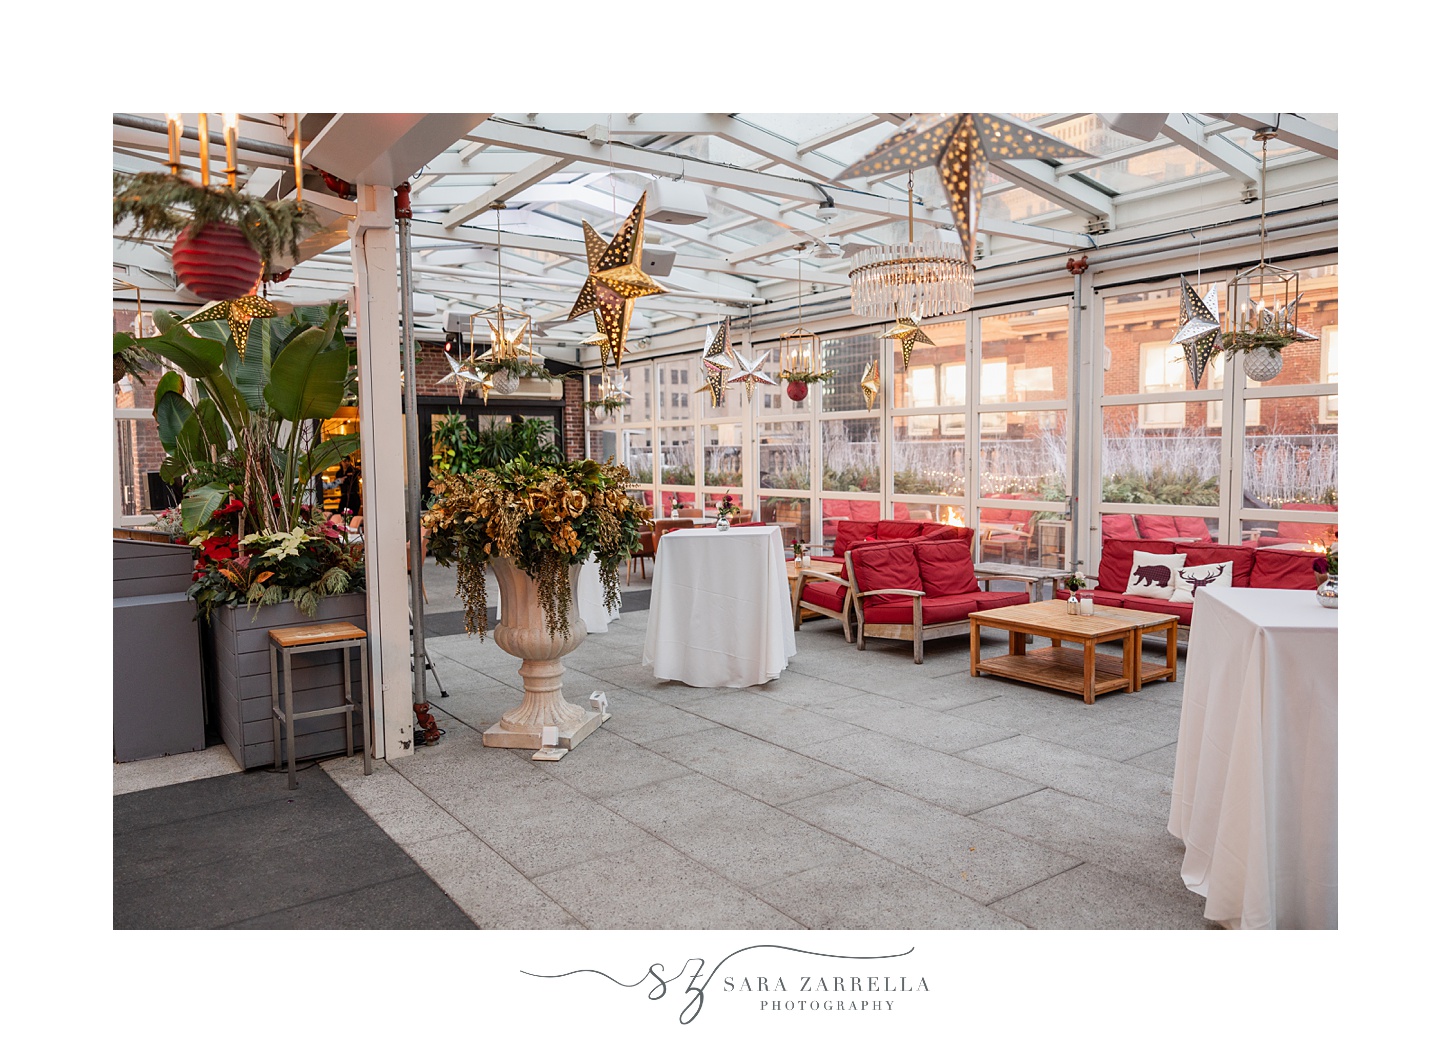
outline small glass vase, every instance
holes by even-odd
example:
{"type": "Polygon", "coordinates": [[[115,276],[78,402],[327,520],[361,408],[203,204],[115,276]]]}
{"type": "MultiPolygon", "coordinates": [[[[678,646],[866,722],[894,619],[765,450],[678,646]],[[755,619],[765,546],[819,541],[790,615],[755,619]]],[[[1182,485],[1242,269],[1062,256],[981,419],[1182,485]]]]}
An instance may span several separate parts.
{"type": "Polygon", "coordinates": [[[1067,613],[1070,615],[1079,615],[1080,603],[1076,592],[1071,591],[1067,600],[1067,613]]]}
{"type": "Polygon", "coordinates": [[[1319,603],[1322,607],[1333,609],[1338,608],[1338,575],[1328,575],[1316,590],[1316,596],[1319,603]]]}
{"type": "Polygon", "coordinates": [[[670,517],[673,519],[679,519],[679,509],[672,507],[670,517]]]}
{"type": "Polygon", "coordinates": [[[730,522],[728,517],[723,515],[719,515],[716,521],[715,526],[716,530],[721,532],[728,531],[730,527],[730,522]]]}

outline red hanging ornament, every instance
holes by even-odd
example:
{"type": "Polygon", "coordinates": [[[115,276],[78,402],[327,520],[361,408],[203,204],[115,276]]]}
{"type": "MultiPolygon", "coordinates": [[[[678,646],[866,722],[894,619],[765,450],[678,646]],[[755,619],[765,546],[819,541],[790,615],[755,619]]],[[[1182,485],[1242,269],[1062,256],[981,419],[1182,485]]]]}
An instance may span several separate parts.
{"type": "Polygon", "coordinates": [[[233,300],[253,293],[262,275],[262,260],[243,232],[234,225],[213,222],[196,229],[187,228],[176,239],[172,252],[173,269],[181,283],[204,300],[233,300]]]}
{"type": "Polygon", "coordinates": [[[801,401],[806,398],[809,390],[808,385],[805,381],[795,380],[790,380],[786,386],[786,393],[788,397],[794,401],[801,401]]]}

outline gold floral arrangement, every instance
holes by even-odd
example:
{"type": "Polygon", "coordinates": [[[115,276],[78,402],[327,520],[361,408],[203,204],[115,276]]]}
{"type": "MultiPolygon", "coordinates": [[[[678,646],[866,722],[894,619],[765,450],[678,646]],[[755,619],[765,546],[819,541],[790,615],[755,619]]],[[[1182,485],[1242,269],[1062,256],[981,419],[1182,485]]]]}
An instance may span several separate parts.
{"type": "Polygon", "coordinates": [[[459,597],[465,602],[465,631],[483,636],[487,629],[485,573],[491,557],[505,557],[535,580],[551,635],[568,631],[571,602],[570,567],[596,556],[608,611],[620,604],[618,567],[636,548],[641,530],[649,522],[650,510],[629,497],[630,475],[624,466],[587,460],[554,466],[532,463],[521,457],[494,469],[477,470],[463,475],[440,475],[431,484],[435,497],[422,522],[431,532],[429,547],[439,565],[457,564],[459,597]]]}

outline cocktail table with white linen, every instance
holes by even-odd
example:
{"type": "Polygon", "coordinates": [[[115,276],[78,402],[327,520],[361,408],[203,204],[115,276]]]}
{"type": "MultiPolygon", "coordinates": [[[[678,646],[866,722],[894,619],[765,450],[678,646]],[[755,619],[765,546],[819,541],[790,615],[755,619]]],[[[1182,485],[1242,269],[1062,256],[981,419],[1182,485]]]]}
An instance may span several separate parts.
{"type": "Polygon", "coordinates": [[[680,681],[696,687],[736,688],[762,684],[779,677],[796,650],[783,544],[777,527],[754,526],[718,531],[714,529],[676,529],[664,535],[657,548],[642,662],[659,678],[680,681]]]}
{"type": "Polygon", "coordinates": [[[1188,653],[1168,831],[1184,841],[1186,850],[1181,875],[1188,889],[1206,898],[1205,917],[1239,928],[1336,928],[1338,920],[1337,818],[1338,804],[1337,739],[1338,706],[1337,646],[1339,613],[1319,607],[1313,591],[1210,586],[1198,591],[1188,653]]]}

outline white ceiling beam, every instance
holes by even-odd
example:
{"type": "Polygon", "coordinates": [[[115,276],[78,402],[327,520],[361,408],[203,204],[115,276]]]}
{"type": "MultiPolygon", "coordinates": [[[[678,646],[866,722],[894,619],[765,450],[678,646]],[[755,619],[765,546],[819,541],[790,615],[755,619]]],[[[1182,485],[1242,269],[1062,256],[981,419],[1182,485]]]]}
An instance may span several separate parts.
{"type": "Polygon", "coordinates": [[[456,143],[466,131],[488,119],[489,113],[336,113],[304,148],[303,161],[353,184],[395,186],[409,179],[456,143]]]}
{"type": "Polygon", "coordinates": [[[1266,127],[1278,127],[1277,139],[1332,159],[1338,159],[1338,132],[1320,126],[1292,113],[1205,113],[1209,117],[1226,120],[1239,127],[1254,130],[1266,127]]]}
{"type": "Polygon", "coordinates": [[[1059,176],[1056,168],[1041,160],[1013,160],[1009,161],[992,161],[989,165],[1007,178],[1030,191],[1043,196],[1071,210],[1084,212],[1101,218],[1111,218],[1113,211],[1112,197],[1069,176],[1059,176]]]}
{"type": "Polygon", "coordinates": [[[565,167],[569,166],[572,161],[566,158],[547,157],[535,161],[516,173],[505,178],[490,189],[469,202],[454,208],[445,215],[442,222],[445,228],[452,228],[479,215],[496,201],[506,201],[514,195],[536,184],[565,167]]]}
{"type": "Polygon", "coordinates": [[[1244,184],[1253,186],[1258,180],[1258,167],[1244,151],[1218,135],[1206,135],[1202,127],[1183,113],[1170,113],[1162,130],[1162,134],[1177,144],[1200,155],[1218,169],[1244,184]]]}
{"type": "Polygon", "coordinates": [[[843,125],[838,128],[802,142],[797,147],[798,154],[804,155],[871,128],[883,122],[882,116],[871,114],[843,125]]]}

